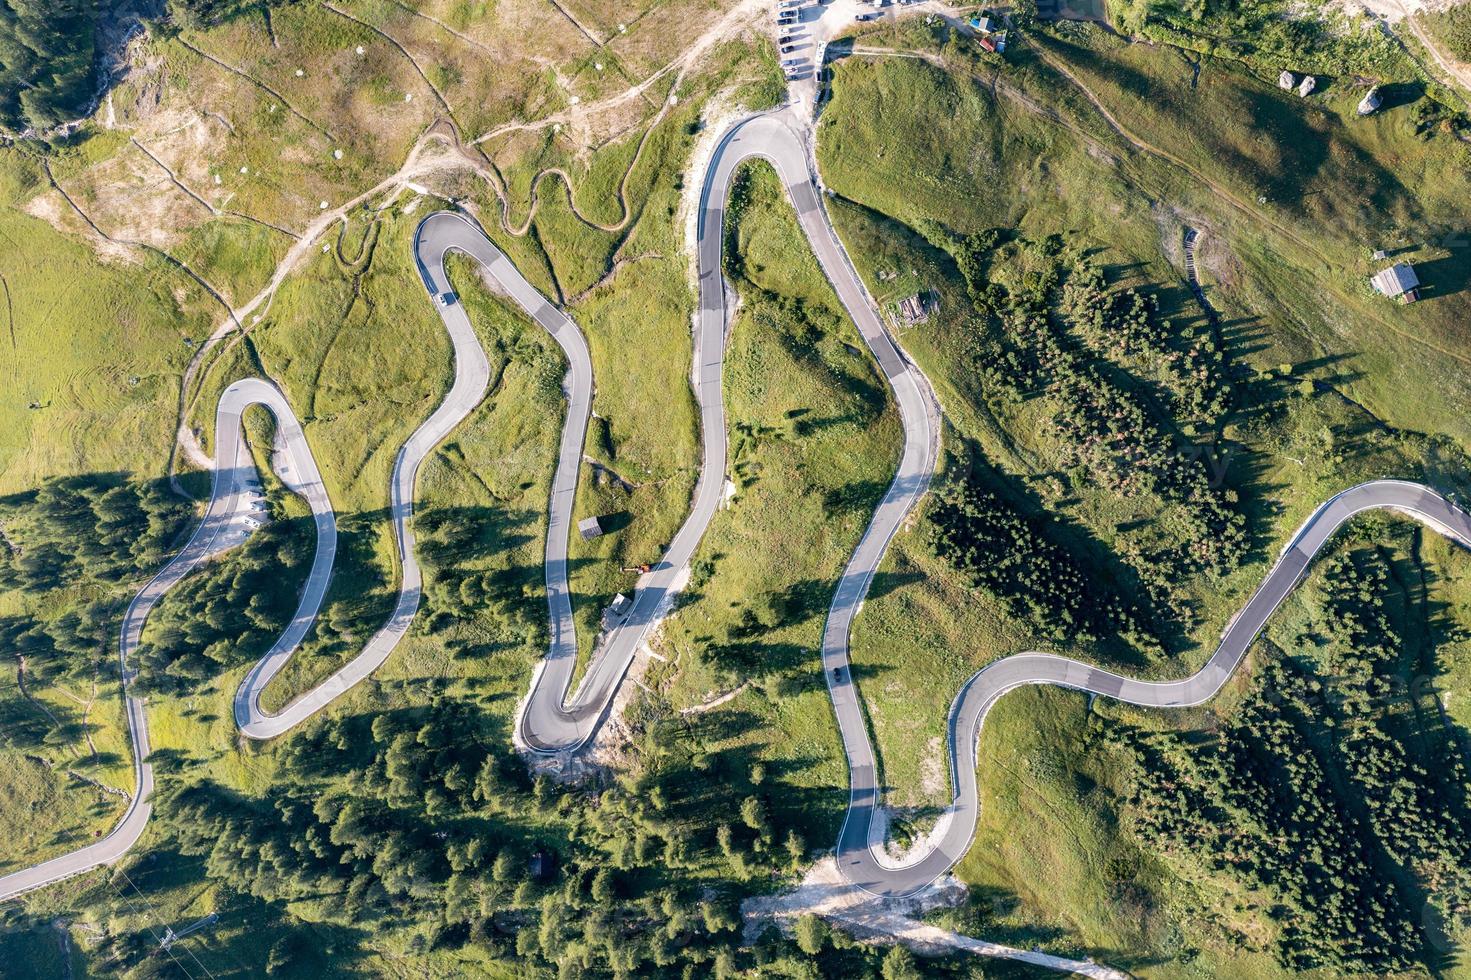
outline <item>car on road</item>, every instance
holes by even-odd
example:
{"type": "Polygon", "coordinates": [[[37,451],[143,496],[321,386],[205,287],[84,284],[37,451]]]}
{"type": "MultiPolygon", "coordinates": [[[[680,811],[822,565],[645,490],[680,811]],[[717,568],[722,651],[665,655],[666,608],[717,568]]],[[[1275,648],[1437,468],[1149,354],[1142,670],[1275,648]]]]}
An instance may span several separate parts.
{"type": "Polygon", "coordinates": [[[780,50],[782,54],[789,54],[796,50],[796,45],[786,44],[781,46],[780,50]]]}
{"type": "Polygon", "coordinates": [[[436,297],[440,306],[447,307],[453,305],[456,299],[456,294],[452,291],[446,291],[440,294],[436,297]]]}

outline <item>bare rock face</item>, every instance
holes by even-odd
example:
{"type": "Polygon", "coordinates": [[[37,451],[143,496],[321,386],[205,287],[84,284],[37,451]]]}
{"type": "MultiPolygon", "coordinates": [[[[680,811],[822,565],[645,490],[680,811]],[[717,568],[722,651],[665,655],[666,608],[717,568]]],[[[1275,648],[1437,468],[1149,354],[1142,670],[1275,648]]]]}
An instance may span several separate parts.
{"type": "Polygon", "coordinates": [[[1306,97],[1312,93],[1316,87],[1316,80],[1314,76],[1309,75],[1305,75],[1298,86],[1297,91],[1300,97],[1306,97]]]}
{"type": "Polygon", "coordinates": [[[1279,88],[1285,91],[1292,90],[1296,85],[1296,78],[1293,72],[1284,69],[1279,76],[1278,82],[1279,88]]]}
{"type": "Polygon", "coordinates": [[[1379,86],[1373,86],[1369,91],[1357,107],[1357,111],[1360,116],[1367,116],[1372,114],[1380,108],[1382,104],[1382,98],[1379,93],[1379,86]]]}

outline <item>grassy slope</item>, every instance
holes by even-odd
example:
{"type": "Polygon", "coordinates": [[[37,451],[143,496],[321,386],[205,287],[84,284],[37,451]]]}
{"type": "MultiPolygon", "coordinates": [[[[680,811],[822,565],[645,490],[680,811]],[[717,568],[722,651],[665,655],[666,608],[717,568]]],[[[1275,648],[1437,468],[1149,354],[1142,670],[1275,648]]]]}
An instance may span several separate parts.
{"type": "Polygon", "coordinates": [[[744,305],[736,316],[726,355],[725,388],[731,446],[728,469],[735,488],[728,507],[716,516],[700,547],[691,593],[668,626],[662,646],[679,667],[662,696],[674,705],[698,703],[749,678],[753,683],[729,705],[707,716],[697,731],[707,751],[727,751],[765,760],[784,789],[776,798],[782,820],[799,820],[809,841],[820,846],[834,834],[842,815],[844,770],[816,651],[833,585],[896,464],[900,439],[897,416],[870,360],[807,247],[773,171],[763,163],[750,167],[750,202],[739,221],[733,247],[745,274],[736,283],[744,305]],[[815,339],[806,333],[798,316],[748,308],[763,292],[804,303],[832,325],[815,339]],[[754,635],[742,633],[738,625],[749,610],[771,596],[779,596],[780,613],[754,635]]]}
{"type": "MultiPolygon", "coordinates": [[[[137,72],[113,98],[122,125],[147,124],[160,96],[166,112],[199,104],[231,108],[196,124],[224,138],[224,148],[178,156],[171,144],[148,144],[192,186],[223,207],[267,214],[295,228],[316,214],[318,198],[336,203],[389,172],[432,112],[425,90],[404,104],[414,69],[379,36],[344,24],[317,6],[295,6],[274,15],[282,48],[273,48],[254,14],[206,34],[150,41],[147,53],[162,73],[137,72]],[[313,123],[330,122],[336,143],[281,107],[264,89],[188,51],[187,40],[277,89],[313,123]],[[328,56],[363,40],[366,69],[328,56]],[[314,70],[295,81],[293,68],[302,63],[326,70],[331,86],[314,70]],[[362,105],[333,103],[333,92],[356,93],[362,105]]],[[[268,368],[284,385],[327,472],[349,550],[330,599],[362,599],[342,640],[359,642],[381,622],[394,581],[381,512],[392,454],[449,381],[448,347],[411,267],[406,239],[417,219],[386,214],[375,261],[358,263],[367,220],[354,217],[341,255],[318,255],[278,296],[250,342],[231,345],[210,367],[189,418],[209,444],[214,396],[231,379],[268,368]],[[354,277],[361,278],[358,303],[350,305],[354,277]]],[[[27,292],[16,300],[18,344],[26,345],[26,323],[49,327],[47,360],[14,364],[26,387],[0,451],[0,486],[28,486],[49,473],[116,468],[167,457],[180,372],[189,352],[181,337],[202,337],[220,308],[161,261],[118,274],[39,222],[6,210],[0,230],[45,246],[7,252],[16,262],[41,252],[75,271],[41,278],[28,266],[0,265],[10,284],[27,292]],[[75,355],[52,380],[57,332],[75,327],[75,355]],[[139,383],[104,398],[95,379],[125,381],[131,368],[139,383]],[[58,326],[44,318],[58,310],[89,311],[58,326]],[[29,397],[44,402],[41,413],[24,410],[29,397]],[[114,440],[90,435],[105,424],[114,440]]],[[[541,649],[544,612],[539,566],[547,481],[561,414],[559,355],[546,337],[476,288],[468,268],[454,272],[500,373],[491,397],[420,472],[421,514],[476,520],[481,528],[467,566],[510,572],[524,593],[526,631],[504,643],[506,624],[490,616],[411,636],[382,673],[342,705],[348,711],[422,704],[428,693],[451,684],[510,709],[541,649]]],[[[616,418],[607,461],[648,467],[637,497],[641,520],[611,540],[615,555],[656,553],[681,518],[694,476],[693,410],[686,393],[671,404],[686,419],[680,440],[646,410],[647,391],[685,393],[690,299],[676,218],[681,168],[703,97],[721,85],[753,76],[733,44],[679,90],[681,105],[651,141],[628,188],[635,219],[596,254],[611,256],[620,245],[642,258],[587,295],[575,312],[585,322],[599,363],[599,410],[616,418]]],[[[86,132],[52,159],[57,178],[109,232],[130,235],[119,173],[147,170],[168,204],[166,225],[184,231],[164,244],[239,302],[260,288],[286,237],[241,219],[198,220],[207,213],[170,184],[123,136],[86,132]]],[[[270,784],[272,750],[238,744],[228,712],[238,670],[195,698],[161,701],[151,710],[157,747],[180,750],[226,784],[253,792],[270,784]]],[[[572,171],[579,205],[608,222],[621,213],[611,197],[636,145],[639,126],[665,94],[658,87],[628,118],[632,133],[583,160],[562,147],[548,160],[572,171]]],[[[320,656],[300,658],[267,695],[278,704],[355,651],[318,643],[320,656]]],[[[679,30],[632,28],[622,38],[636,57],[657,67],[687,41],[688,20],[679,30]]],[[[198,869],[180,871],[158,913],[183,918],[210,896],[188,887],[198,869]]],[[[2,182],[6,201],[42,190],[40,172],[8,156],[2,182]]],[[[559,254],[557,275],[585,289],[604,272],[575,248],[559,254]]],[[[538,235],[576,243],[571,213],[555,199],[538,217],[538,235]]],[[[451,5],[435,12],[457,29],[486,37],[487,15],[451,5]]],[[[522,104],[492,107],[530,117],[566,106],[532,92],[522,104]]],[[[125,759],[119,710],[111,728],[93,733],[100,749],[125,759]]],[[[482,79],[468,82],[459,105],[479,105],[482,79]]],[[[561,16],[502,4],[495,16],[561,16]]],[[[418,17],[411,22],[435,46],[443,30],[418,17]]],[[[617,573],[589,564],[578,575],[617,580],[617,573]]],[[[94,879],[55,893],[62,906],[94,879]]],[[[598,491],[589,472],[580,499],[591,502],[598,491]]],[[[102,689],[97,704],[116,705],[116,689],[102,689]]],[[[391,5],[379,5],[371,15],[400,18],[391,5]]],[[[592,601],[578,606],[588,624],[597,613],[592,601]]],[[[244,934],[225,930],[225,952],[244,934]]],[[[90,790],[74,800],[78,814],[92,798],[90,790]]]]}
{"type": "MultiPolygon", "coordinates": [[[[1419,472],[1455,486],[1453,471],[1426,440],[1392,432],[1344,396],[1353,397],[1387,420],[1422,431],[1461,431],[1466,373],[1453,357],[1407,356],[1401,338],[1380,324],[1456,347],[1468,295],[1454,290],[1460,257],[1447,250],[1420,252],[1435,273],[1452,276],[1437,297],[1409,310],[1377,303],[1365,291],[1365,243],[1386,237],[1377,209],[1358,205],[1359,187],[1384,185],[1396,235],[1430,237],[1426,213],[1452,225],[1463,218],[1465,181],[1454,144],[1418,142],[1389,117],[1356,125],[1347,93],[1330,93],[1327,107],[1300,107],[1208,58],[1190,116],[1223,120],[1204,134],[1183,128],[1184,106],[1127,96],[1128,84],[1188,88],[1188,76],[1168,55],[1090,36],[1072,71],[1089,80],[1133,130],[1249,202],[1262,172],[1300,180],[1309,204],[1290,207],[1285,190],[1257,213],[1228,207],[1178,167],[1130,150],[1067,82],[1023,48],[1001,77],[1062,111],[1088,140],[982,87],[917,61],[851,59],[840,67],[818,150],[828,184],[849,201],[834,208],[834,222],[882,303],[929,284],[941,294],[941,314],[902,339],[936,384],[956,436],[975,441],[1000,468],[1040,491],[1036,426],[1023,412],[996,414],[976,400],[972,380],[956,373],[965,327],[957,271],[902,223],[932,217],[963,233],[1005,225],[1034,238],[1056,232],[1096,250],[1113,278],[1178,286],[1181,224],[1208,227],[1230,253],[1205,271],[1212,301],[1225,312],[1233,356],[1261,370],[1285,361],[1319,382],[1314,396],[1248,372],[1242,388],[1251,411],[1235,416],[1226,434],[1240,445],[1233,480],[1240,479],[1261,545],[1248,569],[1228,582],[1190,583],[1204,614],[1184,660],[1196,663],[1261,574],[1280,540],[1325,493],[1367,476],[1419,472]],[[1318,131],[1329,149],[1310,167],[1286,161],[1306,150],[1296,135],[1305,124],[1318,131]],[[1287,226],[1332,260],[1331,267],[1288,245],[1263,215],[1287,226]],[[1248,128],[1242,101],[1271,110],[1273,123],[1264,133],[1248,128]],[[1276,403],[1278,414],[1270,425],[1253,427],[1252,415],[1276,403]],[[1409,383],[1429,370],[1445,383],[1409,383]]],[[[981,831],[961,871],[987,893],[987,935],[1105,954],[1136,969],[1163,955],[1165,976],[1228,970],[1214,951],[1194,967],[1169,962],[1180,939],[1167,918],[1107,895],[1103,868],[1132,845],[1115,827],[1109,786],[1120,777],[1107,747],[1089,747],[1083,698],[1059,692],[1033,692],[1009,698],[992,718],[982,745],[984,806],[981,831]]],[[[932,567],[924,578],[868,603],[853,642],[857,663],[892,679],[864,687],[890,785],[901,803],[939,803],[949,794],[935,772],[944,709],[963,676],[994,657],[1026,648],[1027,638],[932,567]]],[[[1107,500],[1083,500],[1062,513],[1107,536],[1107,500]]],[[[924,561],[923,549],[901,536],[884,570],[899,574],[924,561]]],[[[1139,879],[1169,906],[1169,881],[1146,867],[1139,879]]],[[[1230,967],[1238,976],[1274,970],[1269,956],[1230,967]]],[[[903,29],[877,42],[929,44],[903,29]]],[[[1154,670],[1178,675],[1186,663],[1154,665],[1154,670]]],[[[1082,49],[1049,41],[1053,56],[1082,49]]]]}
{"type": "Polygon", "coordinates": [[[1463,4],[1423,16],[1425,20],[1436,34],[1441,37],[1449,48],[1453,56],[1464,61],[1471,60],[1471,9],[1463,4]]]}
{"type": "MultiPolygon", "coordinates": [[[[207,332],[209,308],[188,280],[163,263],[152,259],[137,264],[99,263],[85,246],[60,236],[45,223],[7,208],[0,208],[0,273],[6,293],[0,337],[5,391],[0,410],[0,491],[15,492],[52,475],[124,473],[144,480],[161,476],[168,456],[168,433],[156,423],[176,411],[176,379],[189,352],[182,341],[207,332]]],[[[3,793],[14,793],[18,805],[5,811],[6,832],[0,833],[0,868],[23,857],[45,857],[65,850],[113,823],[121,802],[31,761],[15,758],[6,760],[3,793]]],[[[71,768],[114,786],[132,788],[126,734],[116,684],[103,676],[96,691],[29,690],[59,718],[80,721],[83,712],[76,699],[94,702],[86,717],[102,761],[96,765],[85,742],[57,744],[46,756],[60,770],[71,768]]],[[[0,155],[0,190],[6,203],[34,188],[41,178],[31,162],[13,150],[0,155]]],[[[0,712],[34,712],[17,691],[13,661],[0,680],[0,712]]],[[[19,611],[21,598],[3,594],[0,612],[19,611]]]]}

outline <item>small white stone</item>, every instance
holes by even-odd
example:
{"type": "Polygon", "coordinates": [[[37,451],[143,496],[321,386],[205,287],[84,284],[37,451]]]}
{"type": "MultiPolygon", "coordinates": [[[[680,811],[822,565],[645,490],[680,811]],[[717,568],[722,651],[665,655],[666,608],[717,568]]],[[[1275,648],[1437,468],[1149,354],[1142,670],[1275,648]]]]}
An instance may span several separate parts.
{"type": "Polygon", "coordinates": [[[324,243],[322,247],[322,252],[325,253],[330,251],[330,243],[324,243]]]}
{"type": "Polygon", "coordinates": [[[329,206],[327,201],[323,201],[319,202],[319,210],[326,210],[329,206]]]}
{"type": "Polygon", "coordinates": [[[366,52],[362,45],[358,45],[355,50],[357,55],[361,56],[366,52]]]}
{"type": "Polygon", "coordinates": [[[557,123],[552,125],[552,131],[554,134],[559,133],[561,129],[561,123],[557,123]]]}
{"type": "Polygon", "coordinates": [[[295,72],[296,77],[304,77],[304,70],[299,68],[295,72]]]}
{"type": "Polygon", "coordinates": [[[670,94],[668,101],[671,106],[677,105],[679,101],[677,94],[670,94]]]}
{"type": "Polygon", "coordinates": [[[242,174],[248,174],[249,170],[247,166],[242,166],[239,172],[242,174]]]}
{"type": "Polygon", "coordinates": [[[603,65],[600,61],[594,64],[595,70],[601,72],[603,69],[603,65]]]}
{"type": "Polygon", "coordinates": [[[339,160],[343,159],[343,151],[340,149],[334,149],[333,154],[334,159],[339,160]]]}
{"type": "Polygon", "coordinates": [[[569,98],[569,103],[574,106],[580,103],[580,97],[574,95],[569,98]]]}
{"type": "Polygon", "coordinates": [[[404,98],[404,102],[407,103],[412,101],[413,97],[412,93],[405,93],[404,98]]]}
{"type": "Polygon", "coordinates": [[[217,174],[213,176],[213,181],[215,185],[220,185],[222,182],[221,177],[217,174]]]}
{"type": "Polygon", "coordinates": [[[620,22],[617,26],[619,33],[624,33],[626,30],[626,25],[620,22]]]}

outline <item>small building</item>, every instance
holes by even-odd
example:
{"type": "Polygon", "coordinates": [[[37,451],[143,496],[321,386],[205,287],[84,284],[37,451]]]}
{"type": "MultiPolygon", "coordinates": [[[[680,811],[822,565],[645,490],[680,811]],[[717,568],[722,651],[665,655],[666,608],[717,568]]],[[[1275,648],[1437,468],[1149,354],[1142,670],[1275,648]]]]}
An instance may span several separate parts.
{"type": "Polygon", "coordinates": [[[1316,87],[1316,80],[1314,76],[1309,75],[1305,75],[1298,86],[1297,91],[1300,97],[1306,97],[1312,93],[1316,87]]]}
{"type": "Polygon", "coordinates": [[[993,37],[995,45],[995,50],[999,53],[1004,53],[1007,42],[1007,31],[1002,31],[993,37]]]}
{"type": "Polygon", "coordinates": [[[970,20],[970,26],[974,29],[979,32],[988,34],[991,30],[991,19],[989,15],[974,16],[970,20]]]}
{"type": "Polygon", "coordinates": [[[584,540],[590,540],[600,536],[604,533],[599,517],[593,516],[582,520],[578,523],[578,529],[581,535],[584,540]]]}
{"type": "Polygon", "coordinates": [[[538,850],[532,854],[529,863],[529,869],[531,876],[534,880],[540,881],[550,877],[554,864],[552,856],[543,850],[538,850]]]}
{"type": "Polygon", "coordinates": [[[1382,98],[1379,93],[1379,86],[1374,86],[1369,91],[1364,98],[1358,105],[1357,110],[1359,116],[1367,116],[1372,114],[1378,110],[1382,105],[1382,98]]]}
{"type": "Polygon", "coordinates": [[[937,299],[932,290],[926,290],[900,300],[897,304],[897,309],[900,321],[906,327],[926,322],[931,314],[938,305],[937,299]]]}
{"type": "Polygon", "coordinates": [[[978,42],[983,49],[991,53],[998,53],[998,47],[991,37],[987,36],[981,36],[978,42]]]}
{"type": "Polygon", "coordinates": [[[1383,249],[1378,249],[1373,252],[1372,259],[1375,261],[1381,261],[1388,258],[1388,252],[1383,249]]]}
{"type": "Polygon", "coordinates": [[[1285,91],[1293,90],[1297,83],[1296,77],[1292,71],[1284,70],[1279,74],[1278,84],[1281,89],[1285,91]]]}
{"type": "Polygon", "coordinates": [[[1413,266],[1409,263],[1398,263],[1378,273],[1371,278],[1372,287],[1383,296],[1399,300],[1404,303],[1411,303],[1419,298],[1418,291],[1420,284],[1413,266]]]}

